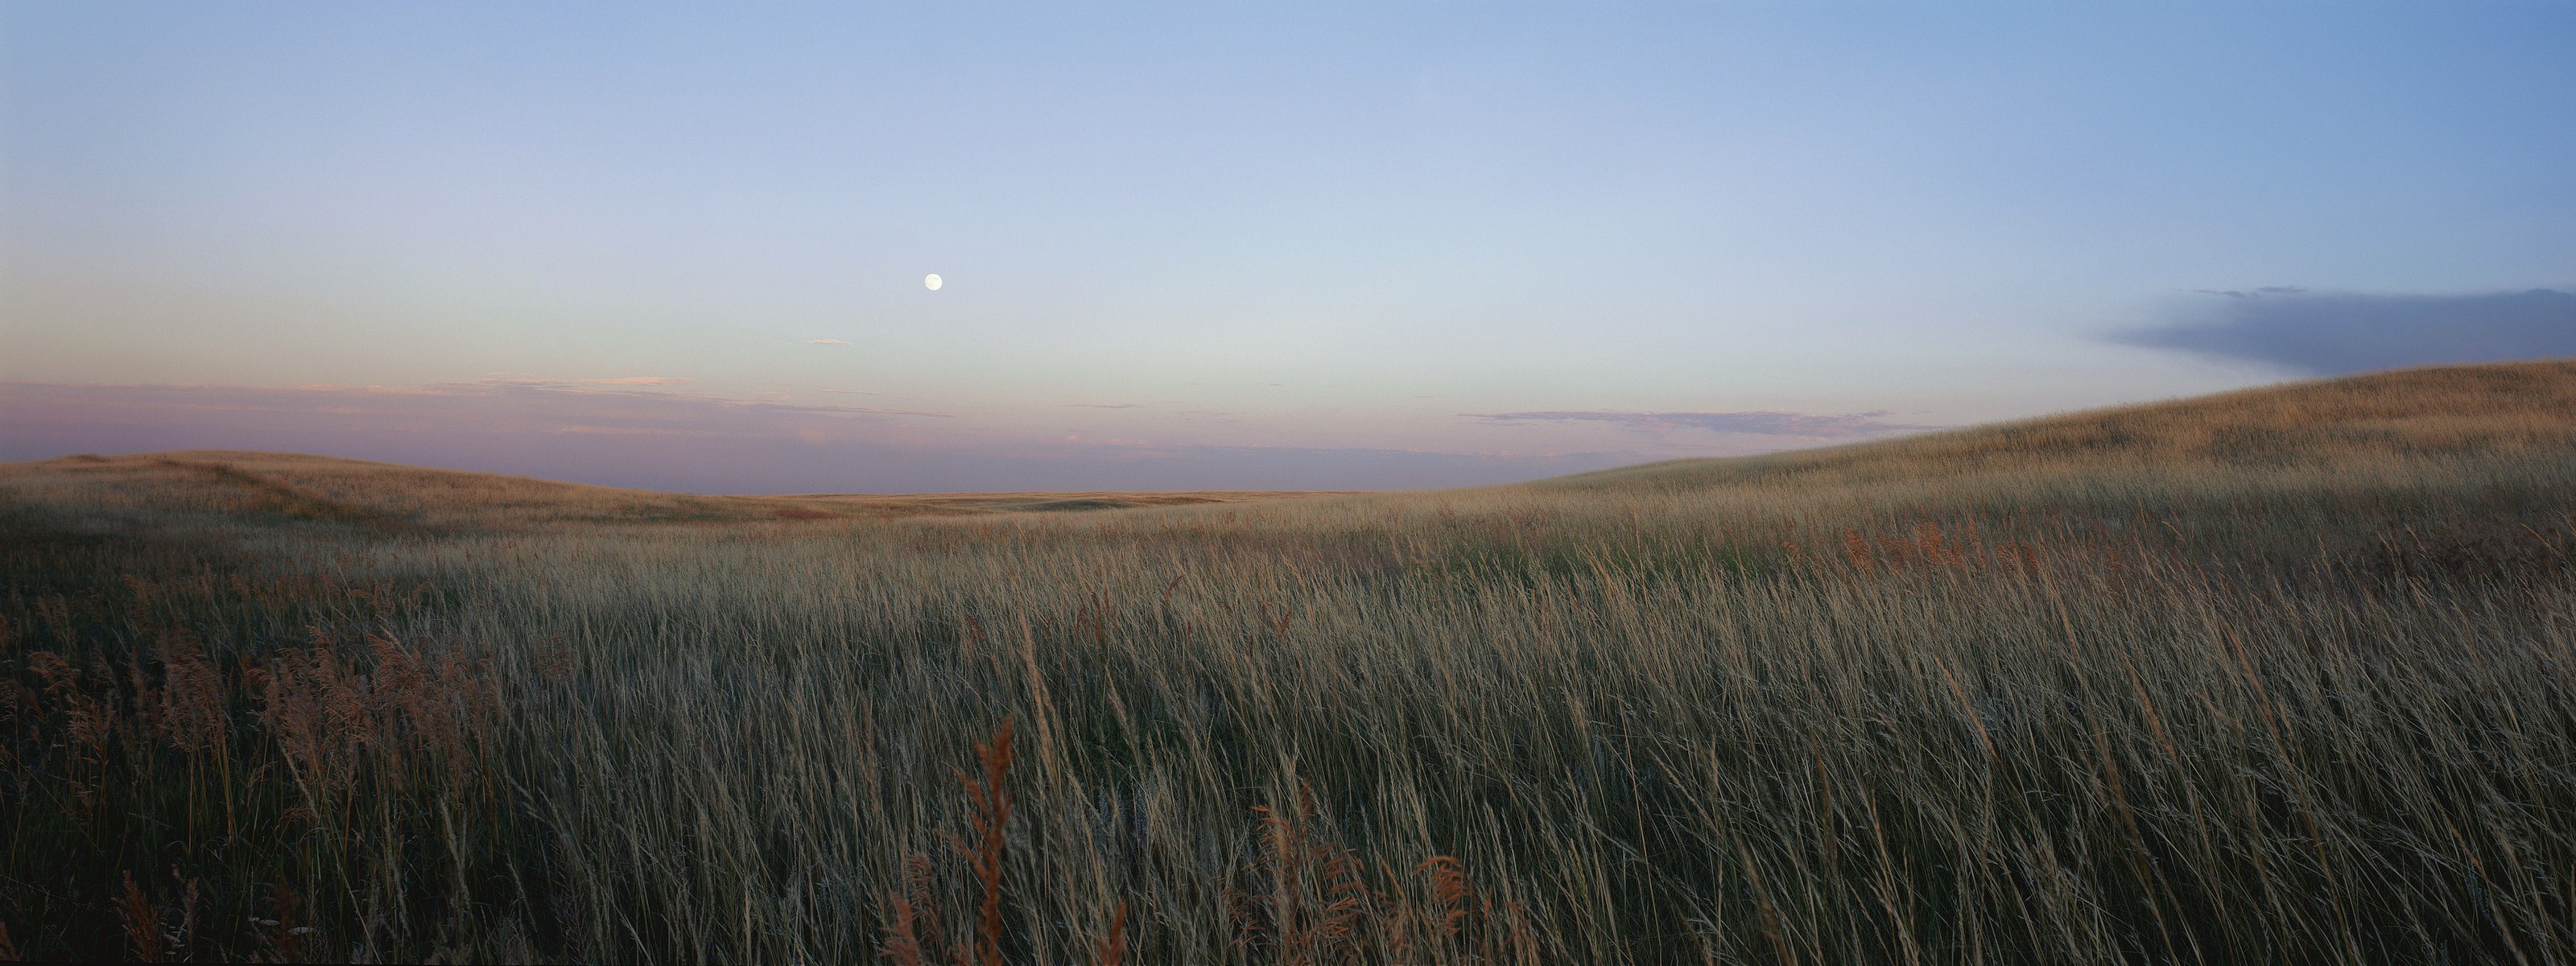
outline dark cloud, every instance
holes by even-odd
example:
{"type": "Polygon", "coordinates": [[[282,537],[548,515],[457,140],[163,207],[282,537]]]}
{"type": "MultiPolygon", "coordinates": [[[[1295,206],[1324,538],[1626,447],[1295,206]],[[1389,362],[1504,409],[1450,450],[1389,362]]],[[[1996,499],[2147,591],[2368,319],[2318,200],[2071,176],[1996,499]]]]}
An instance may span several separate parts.
{"type": "Polygon", "coordinates": [[[2259,362],[2308,373],[2335,374],[2429,364],[2576,356],[2576,294],[2548,289],[2467,295],[2390,295],[2312,292],[2294,288],[2273,287],[2244,291],[2207,292],[2220,300],[2195,306],[2167,324],[2113,334],[2113,342],[2259,362]]]}
{"type": "Polygon", "coordinates": [[[739,400],[700,394],[519,379],[410,388],[0,384],[0,460],[39,459],[84,452],[115,453],[204,448],[300,452],[641,488],[711,493],[905,492],[1226,489],[1368,490],[1429,488],[1502,483],[1603,469],[1644,459],[1633,453],[1477,454],[1348,448],[1152,445],[1129,440],[1059,439],[983,428],[936,412],[739,400]]]}
{"type": "Polygon", "coordinates": [[[1487,421],[1576,421],[1613,423],[1650,431],[1683,428],[1725,433],[1832,439],[1939,428],[1882,421],[1891,411],[1839,414],[1812,414],[1775,410],[1736,412],[1684,411],[1666,412],[1616,411],[1547,411],[1467,415],[1487,421]]]}

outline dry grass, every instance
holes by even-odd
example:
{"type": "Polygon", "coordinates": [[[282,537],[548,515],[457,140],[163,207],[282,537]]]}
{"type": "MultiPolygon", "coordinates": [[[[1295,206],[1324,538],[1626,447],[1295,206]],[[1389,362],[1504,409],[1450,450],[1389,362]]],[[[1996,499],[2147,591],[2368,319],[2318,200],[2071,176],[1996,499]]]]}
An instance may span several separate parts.
{"type": "Polygon", "coordinates": [[[1782,456],[1669,464],[1490,490],[1043,513],[1038,498],[912,498],[911,511],[783,520],[844,498],[702,498],[454,479],[441,495],[240,456],[26,464],[0,471],[6,707],[0,722],[0,926],[29,954],[616,960],[1080,962],[2571,962],[2576,942],[2576,364],[2418,370],[1782,456]]]}

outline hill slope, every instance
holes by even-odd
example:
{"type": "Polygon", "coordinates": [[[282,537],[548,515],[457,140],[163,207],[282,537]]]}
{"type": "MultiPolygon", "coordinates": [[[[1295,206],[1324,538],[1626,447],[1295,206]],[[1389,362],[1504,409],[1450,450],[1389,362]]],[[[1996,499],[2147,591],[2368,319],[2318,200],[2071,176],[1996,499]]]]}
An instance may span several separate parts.
{"type": "Polygon", "coordinates": [[[2297,383],[1841,446],[1753,457],[1675,460],[1539,481],[1539,487],[1689,489],[1744,483],[1852,484],[1884,479],[2197,469],[2357,468],[2399,460],[2563,452],[2576,447],[2576,359],[2532,362],[2416,368],[2297,383]]]}

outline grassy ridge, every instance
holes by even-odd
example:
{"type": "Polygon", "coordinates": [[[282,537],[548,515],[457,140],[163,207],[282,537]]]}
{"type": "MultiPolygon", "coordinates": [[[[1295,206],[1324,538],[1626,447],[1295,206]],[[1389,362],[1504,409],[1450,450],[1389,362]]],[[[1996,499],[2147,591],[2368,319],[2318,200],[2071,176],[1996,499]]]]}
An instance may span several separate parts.
{"type": "Polygon", "coordinates": [[[61,460],[9,469],[0,667],[15,683],[1,768],[0,921],[30,955],[270,955],[776,961],[995,952],[1013,962],[1206,961],[2570,962],[2576,933],[2576,365],[2553,363],[2408,371],[1782,456],[1666,464],[1491,490],[1070,512],[781,517],[771,503],[647,494],[516,499],[233,465],[290,493],[175,466],[71,477],[61,460]],[[1006,772],[972,771],[1006,719],[1017,756],[1006,772]]]}

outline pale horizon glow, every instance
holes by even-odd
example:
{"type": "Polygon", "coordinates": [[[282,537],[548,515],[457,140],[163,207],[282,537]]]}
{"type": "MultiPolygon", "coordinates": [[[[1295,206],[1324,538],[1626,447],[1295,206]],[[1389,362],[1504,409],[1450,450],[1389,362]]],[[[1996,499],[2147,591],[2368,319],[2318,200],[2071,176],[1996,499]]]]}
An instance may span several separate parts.
{"type": "Polygon", "coordinates": [[[726,8],[649,4],[0,5],[0,460],[181,447],[293,450],[628,485],[709,491],[1396,488],[1492,483],[1661,459],[1813,446],[2392,365],[2576,354],[2576,125],[2575,9],[2556,4],[1790,5],[1747,1],[1622,7],[726,8]]]}

